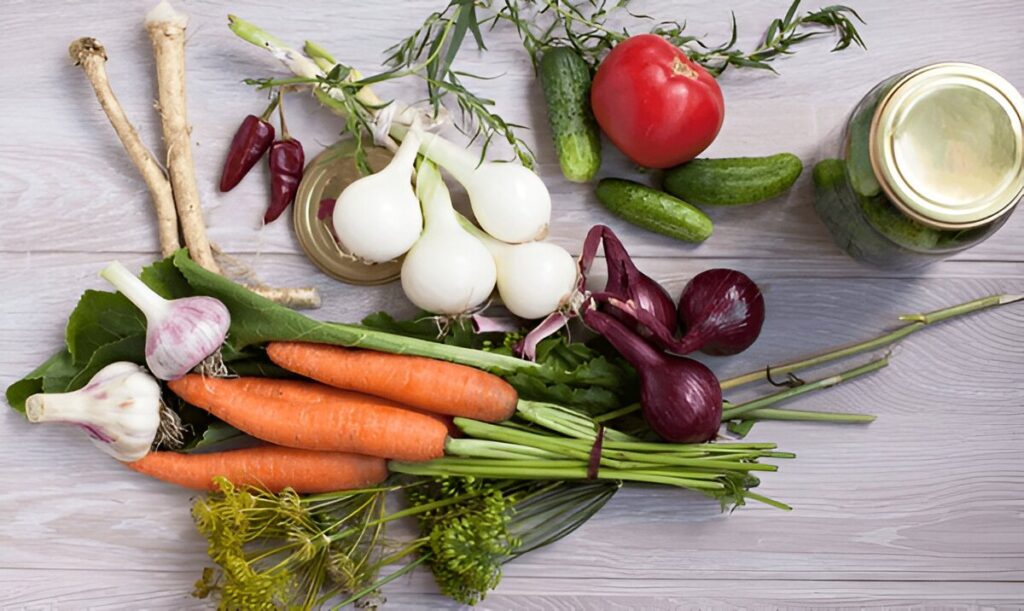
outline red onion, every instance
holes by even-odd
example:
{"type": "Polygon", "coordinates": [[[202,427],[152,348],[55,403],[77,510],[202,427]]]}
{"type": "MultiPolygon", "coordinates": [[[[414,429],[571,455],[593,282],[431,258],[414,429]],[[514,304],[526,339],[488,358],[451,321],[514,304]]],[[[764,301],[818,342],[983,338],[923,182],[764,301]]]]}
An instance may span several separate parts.
{"type": "Polygon", "coordinates": [[[607,339],[623,357],[635,367],[640,378],[642,413],[650,428],[665,440],[680,443],[695,443],[707,441],[715,437],[719,428],[723,404],[720,384],[712,372],[704,365],[690,358],[663,353],[653,347],[622,323],[605,313],[587,306],[583,314],[584,322],[607,339]]]}
{"type": "Polygon", "coordinates": [[[746,275],[736,270],[718,268],[705,271],[692,278],[683,291],[679,303],[679,320],[685,334],[680,342],[684,354],[697,349],[707,354],[720,356],[737,354],[750,347],[759,336],[765,318],[765,308],[763,296],[758,286],[746,275]]]}
{"type": "Polygon", "coordinates": [[[542,340],[554,334],[568,323],[569,316],[560,311],[555,311],[550,314],[513,347],[514,352],[522,358],[532,361],[536,361],[536,351],[537,347],[542,340]]]}
{"type": "Polygon", "coordinates": [[[626,311],[651,332],[648,340],[665,350],[677,354],[688,354],[699,350],[716,356],[737,354],[752,345],[759,335],[765,316],[763,297],[758,287],[750,278],[738,271],[727,269],[711,269],[696,275],[685,288],[680,300],[679,317],[685,334],[678,340],[649,312],[637,309],[608,294],[594,294],[593,299],[610,307],[626,311]]]}
{"type": "Polygon", "coordinates": [[[658,324],[663,328],[658,334],[672,336],[677,329],[675,306],[669,293],[653,279],[639,271],[621,242],[608,226],[596,225],[588,232],[580,259],[581,282],[585,282],[586,275],[595,256],[599,244],[603,244],[608,271],[608,278],[605,290],[597,294],[601,303],[608,303],[613,299],[616,305],[605,308],[608,312],[632,328],[644,338],[658,333],[639,321],[639,312],[647,312],[651,318],[651,325],[658,324]]]}

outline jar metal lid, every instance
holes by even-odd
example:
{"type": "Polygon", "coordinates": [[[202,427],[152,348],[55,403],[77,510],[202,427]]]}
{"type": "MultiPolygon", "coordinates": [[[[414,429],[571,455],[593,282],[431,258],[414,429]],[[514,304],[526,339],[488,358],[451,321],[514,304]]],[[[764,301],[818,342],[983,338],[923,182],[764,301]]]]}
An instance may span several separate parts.
{"type": "Polygon", "coordinates": [[[869,149],[872,167],[885,193],[901,211],[921,223],[941,229],[963,229],[984,225],[1011,211],[1024,194],[1024,99],[1010,83],[990,70],[968,63],[940,63],[914,70],[896,83],[879,103],[872,120],[869,149]]]}
{"type": "MultiPolygon", "coordinates": [[[[296,197],[293,214],[294,230],[300,245],[310,260],[325,273],[343,282],[359,285],[379,285],[395,280],[400,276],[401,261],[392,261],[376,264],[363,263],[344,251],[334,236],[329,217],[321,220],[318,216],[321,200],[327,198],[337,198],[343,189],[361,176],[354,159],[356,144],[352,138],[346,138],[326,149],[306,167],[296,197]]],[[[387,149],[366,145],[367,162],[373,172],[381,171],[393,156],[387,149]]]]}

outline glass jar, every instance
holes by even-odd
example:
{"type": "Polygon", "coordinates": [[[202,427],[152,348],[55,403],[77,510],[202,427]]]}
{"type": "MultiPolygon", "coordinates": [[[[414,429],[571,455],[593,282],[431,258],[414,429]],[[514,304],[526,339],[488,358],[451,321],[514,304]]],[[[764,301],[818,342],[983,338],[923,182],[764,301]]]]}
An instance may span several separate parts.
{"type": "Polygon", "coordinates": [[[855,258],[880,267],[905,268],[923,265],[980,243],[1004,224],[1024,193],[1024,98],[1009,82],[987,69],[964,63],[941,63],[898,74],[878,84],[858,103],[847,123],[839,159],[826,159],[816,165],[813,172],[816,191],[815,208],[838,245],[855,258]]]}

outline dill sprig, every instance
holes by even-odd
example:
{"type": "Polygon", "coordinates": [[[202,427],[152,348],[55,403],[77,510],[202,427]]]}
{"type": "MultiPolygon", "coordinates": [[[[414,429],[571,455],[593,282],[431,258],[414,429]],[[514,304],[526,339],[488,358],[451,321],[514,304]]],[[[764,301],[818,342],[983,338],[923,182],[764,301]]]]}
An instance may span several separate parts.
{"type": "Polygon", "coordinates": [[[474,605],[500,582],[504,564],[528,552],[553,542],[569,534],[593,516],[618,490],[620,484],[604,482],[579,483],[534,481],[520,482],[505,480],[492,481],[460,477],[441,477],[405,491],[411,505],[423,506],[451,497],[462,497],[468,500],[440,511],[422,513],[419,517],[420,532],[429,542],[424,556],[442,593],[460,603],[474,605]]]}
{"type": "Polygon", "coordinates": [[[205,569],[193,595],[205,597],[217,591],[222,608],[247,609],[311,608],[338,594],[358,589],[373,581],[381,564],[382,554],[381,535],[386,510],[385,499],[389,488],[378,488],[315,496],[301,497],[290,489],[277,494],[250,487],[236,487],[224,478],[216,478],[219,492],[198,500],[193,505],[192,514],[198,529],[208,542],[208,555],[219,567],[205,569]]]}
{"type": "Polygon", "coordinates": [[[218,593],[220,608],[239,609],[313,608],[339,596],[350,596],[339,607],[376,592],[384,584],[424,562],[430,567],[443,593],[469,605],[482,599],[501,579],[503,563],[566,536],[592,517],[616,493],[620,484],[606,482],[572,483],[568,482],[489,480],[446,476],[410,480],[390,486],[306,496],[287,489],[277,494],[250,487],[236,487],[222,477],[215,480],[219,491],[197,500],[191,510],[198,530],[208,541],[208,555],[218,567],[204,569],[193,595],[203,598],[218,593]],[[405,541],[389,541],[383,534],[387,522],[416,515],[421,535],[405,541]],[[387,513],[385,501],[388,493],[403,490],[410,504],[406,509],[387,513]],[[399,563],[417,552],[420,557],[382,579],[376,578],[382,567],[399,563]]]}

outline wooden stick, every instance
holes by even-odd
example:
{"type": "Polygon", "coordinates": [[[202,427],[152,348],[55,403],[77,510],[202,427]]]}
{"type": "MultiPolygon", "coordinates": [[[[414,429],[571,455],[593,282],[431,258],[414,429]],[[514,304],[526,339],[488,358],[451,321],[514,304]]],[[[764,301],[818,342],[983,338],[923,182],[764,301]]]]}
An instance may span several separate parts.
{"type": "Polygon", "coordinates": [[[185,32],[188,21],[187,15],[176,11],[166,0],[162,0],[147,16],[145,23],[154,51],[158,84],[159,106],[164,139],[167,149],[167,162],[172,188],[184,238],[192,259],[209,271],[219,273],[219,267],[214,257],[206,232],[193,163],[185,93],[185,32]]]}
{"type": "Polygon", "coordinates": [[[107,57],[104,46],[93,38],[85,37],[72,42],[69,48],[69,54],[76,64],[82,68],[92,87],[100,104],[128,155],[147,185],[155,208],[162,256],[167,257],[180,248],[177,216],[171,185],[159,163],[142,141],[137,131],[130,122],[110,86],[105,67],[107,57]]]}

